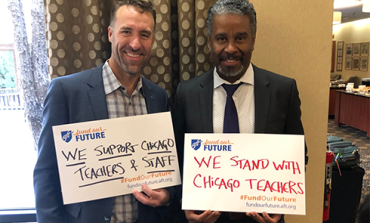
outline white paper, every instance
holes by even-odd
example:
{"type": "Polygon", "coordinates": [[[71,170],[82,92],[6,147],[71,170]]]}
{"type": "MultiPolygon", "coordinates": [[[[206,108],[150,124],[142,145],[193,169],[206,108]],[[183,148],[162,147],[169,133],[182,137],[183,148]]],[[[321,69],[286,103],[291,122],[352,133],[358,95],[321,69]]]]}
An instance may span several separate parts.
{"type": "Polygon", "coordinates": [[[185,134],[183,191],[182,208],[186,210],[211,210],[235,212],[252,212],[250,211],[285,214],[305,215],[305,181],[304,136],[300,135],[245,134],[185,134]]]}
{"type": "Polygon", "coordinates": [[[72,124],[53,126],[53,131],[56,151],[64,204],[80,202],[117,196],[131,193],[135,190],[140,191],[142,183],[146,183],[150,189],[162,188],[181,184],[179,172],[176,148],[173,131],[171,116],[169,112],[137,116],[72,124]]]}

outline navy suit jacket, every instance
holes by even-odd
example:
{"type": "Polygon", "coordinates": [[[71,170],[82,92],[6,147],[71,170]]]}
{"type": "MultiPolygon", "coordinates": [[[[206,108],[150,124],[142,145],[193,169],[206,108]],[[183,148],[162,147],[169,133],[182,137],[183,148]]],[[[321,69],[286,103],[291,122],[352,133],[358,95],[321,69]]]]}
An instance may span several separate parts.
{"type": "MultiPolygon", "coordinates": [[[[34,186],[36,201],[37,218],[39,223],[101,223],[109,223],[114,204],[114,198],[109,198],[67,205],[63,205],[56,155],[52,131],[52,126],[65,124],[107,119],[109,118],[106,102],[106,97],[103,84],[102,73],[102,65],[93,69],[59,78],[53,79],[49,87],[47,95],[44,102],[43,119],[43,125],[38,144],[38,159],[34,171],[34,186]]],[[[164,112],[167,111],[167,94],[163,89],[144,78],[142,80],[142,92],[144,96],[148,113],[164,112]]],[[[166,211],[167,207],[154,208],[144,205],[139,202],[139,217],[138,222],[162,222],[161,217],[166,211]]],[[[174,196],[174,187],[168,188],[172,199],[174,196]]]]}

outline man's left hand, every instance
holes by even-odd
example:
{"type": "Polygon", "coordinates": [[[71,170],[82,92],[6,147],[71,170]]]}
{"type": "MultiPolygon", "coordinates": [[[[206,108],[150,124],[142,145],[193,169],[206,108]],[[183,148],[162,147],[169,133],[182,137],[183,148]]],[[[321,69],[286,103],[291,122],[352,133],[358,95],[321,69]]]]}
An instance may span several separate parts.
{"type": "Polygon", "coordinates": [[[255,212],[247,212],[246,215],[252,218],[259,223],[277,223],[281,218],[281,214],[270,214],[270,215],[265,212],[262,212],[262,216],[255,212]]]}
{"type": "Polygon", "coordinates": [[[167,189],[155,189],[153,190],[149,188],[146,184],[142,184],[142,190],[144,193],[139,192],[134,190],[133,194],[136,198],[137,200],[146,205],[153,207],[159,207],[168,204],[170,200],[170,195],[167,189]]]}

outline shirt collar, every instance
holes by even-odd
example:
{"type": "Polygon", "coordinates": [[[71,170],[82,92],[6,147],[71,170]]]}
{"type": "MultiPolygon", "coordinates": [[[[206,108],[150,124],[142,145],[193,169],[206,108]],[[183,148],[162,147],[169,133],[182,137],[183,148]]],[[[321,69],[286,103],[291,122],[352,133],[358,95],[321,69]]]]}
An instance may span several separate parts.
{"type": "MultiPolygon", "coordinates": [[[[240,79],[233,83],[234,84],[245,83],[254,86],[254,72],[253,68],[252,63],[250,63],[248,68],[245,73],[240,79]]],[[[214,89],[215,89],[223,84],[231,84],[231,83],[221,78],[217,72],[216,68],[214,68],[214,73],[213,71],[214,79],[214,89]]]]}
{"type": "MultiPolygon", "coordinates": [[[[102,74],[104,86],[105,94],[107,95],[111,93],[121,87],[124,89],[126,88],[118,81],[112,70],[109,65],[108,60],[107,60],[103,66],[102,69],[102,74]]],[[[142,86],[142,77],[140,76],[138,83],[136,87],[136,89],[139,93],[142,86]]]]}

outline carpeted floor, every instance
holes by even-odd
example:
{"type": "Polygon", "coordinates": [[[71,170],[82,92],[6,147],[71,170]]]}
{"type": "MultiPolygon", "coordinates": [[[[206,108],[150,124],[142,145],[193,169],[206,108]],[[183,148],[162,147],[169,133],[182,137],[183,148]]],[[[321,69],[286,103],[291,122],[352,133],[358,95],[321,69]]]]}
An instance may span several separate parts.
{"type": "Polygon", "coordinates": [[[329,119],[328,124],[328,133],[342,138],[346,140],[352,141],[359,149],[359,151],[361,162],[360,166],[365,169],[365,174],[363,179],[363,183],[361,201],[365,195],[370,193],[370,138],[366,137],[366,132],[361,131],[344,125],[339,127],[334,123],[334,119],[329,119]]]}

